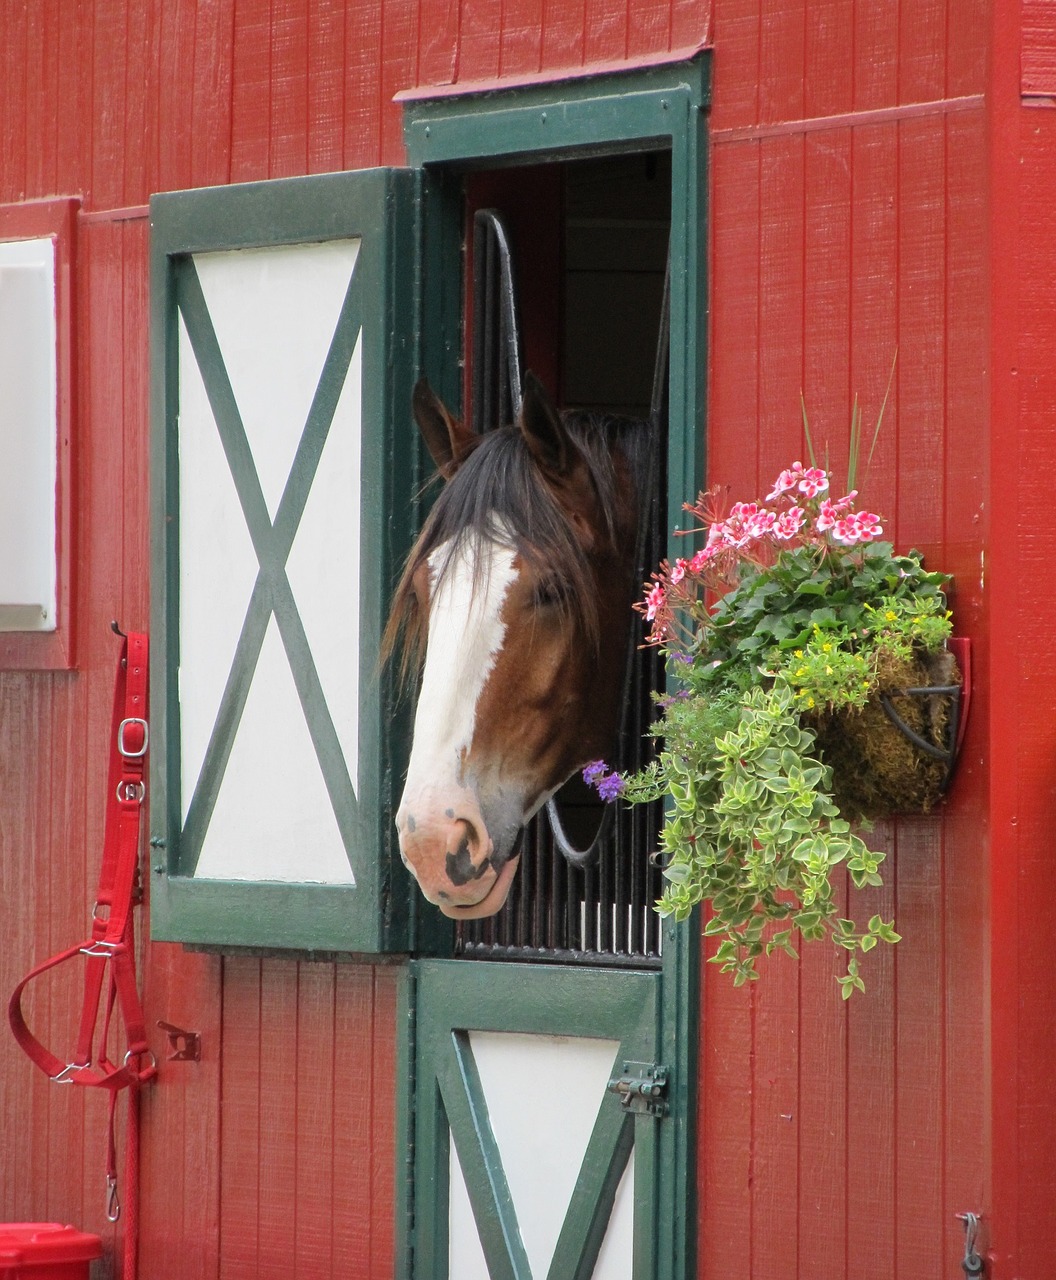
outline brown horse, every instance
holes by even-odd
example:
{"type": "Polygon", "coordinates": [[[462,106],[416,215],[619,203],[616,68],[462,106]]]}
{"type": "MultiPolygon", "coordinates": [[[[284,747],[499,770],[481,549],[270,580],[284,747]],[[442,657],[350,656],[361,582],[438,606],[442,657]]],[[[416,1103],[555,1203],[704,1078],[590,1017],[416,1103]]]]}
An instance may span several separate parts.
{"type": "Polygon", "coordinates": [[[456,920],[492,915],[502,907],[517,869],[521,829],[557,788],[585,763],[610,752],[618,729],[632,605],[637,588],[636,535],[655,435],[643,421],[582,413],[559,413],[529,373],[518,423],[476,436],[452,416],[423,380],[415,389],[413,412],[430,452],[446,482],[411,553],[396,595],[387,635],[390,647],[402,630],[411,659],[424,657],[407,780],[396,820],[402,857],[429,901],[456,920]]]}

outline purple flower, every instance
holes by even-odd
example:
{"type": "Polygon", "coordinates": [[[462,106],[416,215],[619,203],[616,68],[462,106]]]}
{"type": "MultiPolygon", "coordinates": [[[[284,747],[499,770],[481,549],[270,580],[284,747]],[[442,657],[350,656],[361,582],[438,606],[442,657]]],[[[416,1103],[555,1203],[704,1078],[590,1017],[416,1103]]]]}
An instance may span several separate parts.
{"type": "Polygon", "coordinates": [[[590,763],[583,769],[582,773],[583,781],[590,786],[594,786],[599,778],[608,771],[608,767],[605,761],[600,759],[590,763]]]}
{"type": "Polygon", "coordinates": [[[618,773],[612,772],[601,778],[595,785],[601,799],[607,802],[612,802],[621,794],[625,787],[625,781],[618,773]]]}
{"type": "Polygon", "coordinates": [[[606,762],[599,760],[590,763],[583,770],[582,774],[584,782],[596,789],[601,799],[607,802],[612,802],[625,789],[625,781],[620,774],[614,771],[609,771],[606,762]]]}

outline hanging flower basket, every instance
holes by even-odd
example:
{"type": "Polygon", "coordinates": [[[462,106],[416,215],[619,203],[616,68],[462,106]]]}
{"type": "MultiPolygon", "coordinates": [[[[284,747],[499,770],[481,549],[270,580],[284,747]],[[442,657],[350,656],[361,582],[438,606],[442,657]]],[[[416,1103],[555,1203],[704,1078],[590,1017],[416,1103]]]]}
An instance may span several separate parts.
{"type": "Polygon", "coordinates": [[[925,812],[938,802],[949,784],[963,724],[969,671],[967,644],[951,640],[943,574],[925,569],[919,553],[895,554],[875,513],[857,507],[856,490],[834,499],[827,470],[794,462],[761,501],[735,504],[723,516],[712,493],[686,505],[706,543],[693,553],[659,567],[639,608],[650,625],[648,641],[664,650],[676,691],[661,701],[657,760],[637,774],[625,778],[596,761],[583,774],[604,798],[639,803],[667,799],[658,852],[667,885],[656,909],[682,920],[702,901],[711,907],[704,932],[720,939],[712,958],[739,983],[757,978],[756,960],[778,948],[795,954],[795,941],[828,938],[847,954],[846,971],[838,978],[844,998],[864,986],[857,961],[880,942],[898,941],[892,922],[875,915],[862,925],[839,915],[834,870],[845,866],[854,887],[878,886],[884,854],[868,847],[856,827],[898,812],[925,812]]]}

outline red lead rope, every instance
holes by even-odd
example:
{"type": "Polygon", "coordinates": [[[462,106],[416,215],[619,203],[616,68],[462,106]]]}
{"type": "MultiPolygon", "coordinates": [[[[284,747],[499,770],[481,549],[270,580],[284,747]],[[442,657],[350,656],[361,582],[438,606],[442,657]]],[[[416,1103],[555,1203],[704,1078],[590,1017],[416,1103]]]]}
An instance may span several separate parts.
{"type": "Polygon", "coordinates": [[[37,965],[16,987],[9,1002],[8,1019],[16,1040],[32,1061],[57,1083],[106,1088],[110,1092],[107,1150],[107,1217],[115,1222],[122,1211],[118,1202],[114,1116],[118,1092],[128,1087],[129,1106],[126,1138],[124,1280],[135,1280],[138,1236],[138,1154],[139,1088],[156,1075],[156,1063],[146,1041],[145,1021],[136,985],[133,907],[139,900],[139,855],[141,811],[145,793],[145,761],[149,736],[147,716],[148,644],[146,635],[132,633],[124,640],[116,677],[103,857],[90,937],[37,965]],[[80,954],[86,957],[82,1012],[74,1053],[66,1061],[46,1049],[31,1033],[22,1012],[21,997],[26,985],[43,973],[80,954]],[[114,1007],[118,1006],[125,1027],[127,1047],[120,1064],[108,1060],[106,1046],[114,1007]],[[100,1036],[95,1039],[105,976],[109,979],[100,1036]]]}

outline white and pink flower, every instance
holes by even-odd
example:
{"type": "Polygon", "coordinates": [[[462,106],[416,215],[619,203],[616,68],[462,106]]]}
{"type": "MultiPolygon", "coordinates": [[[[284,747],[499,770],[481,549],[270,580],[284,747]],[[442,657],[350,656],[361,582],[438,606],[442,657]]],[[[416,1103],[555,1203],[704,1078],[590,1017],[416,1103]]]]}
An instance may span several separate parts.
{"type": "Polygon", "coordinates": [[[854,518],[858,534],[859,541],[866,542],[873,541],[882,536],[883,530],[879,516],[870,512],[858,512],[854,518]]]}
{"type": "Polygon", "coordinates": [[[796,536],[803,526],[806,516],[802,508],[794,507],[776,517],[773,527],[773,536],[779,540],[786,541],[796,536]]]}
{"type": "Polygon", "coordinates": [[[852,546],[862,542],[871,542],[883,535],[883,529],[876,514],[869,512],[859,512],[837,520],[831,527],[831,535],[834,541],[846,546],[852,546]]]}
{"type": "Polygon", "coordinates": [[[815,523],[815,528],[820,532],[824,532],[833,527],[839,519],[849,512],[857,495],[857,490],[852,490],[851,492],[838,500],[824,499],[820,502],[818,516],[815,523]]]}
{"type": "Polygon", "coordinates": [[[745,531],[752,539],[761,539],[772,533],[777,517],[774,512],[764,509],[760,509],[751,516],[745,523],[745,531]]]}
{"type": "Polygon", "coordinates": [[[815,467],[805,470],[797,485],[798,489],[807,499],[812,499],[827,491],[829,486],[828,474],[824,470],[815,467]]]}
{"type": "Polygon", "coordinates": [[[715,559],[721,542],[709,542],[707,546],[697,551],[689,562],[689,568],[692,573],[699,574],[703,572],[709,563],[715,559]]]}
{"type": "Polygon", "coordinates": [[[660,582],[655,582],[650,590],[646,593],[645,600],[646,609],[645,616],[648,621],[654,621],[658,611],[664,607],[666,600],[666,594],[660,582]]]}
{"type": "Polygon", "coordinates": [[[802,462],[796,461],[791,468],[782,471],[775,482],[771,491],[766,496],[766,501],[772,501],[795,489],[805,474],[802,462]]]}

